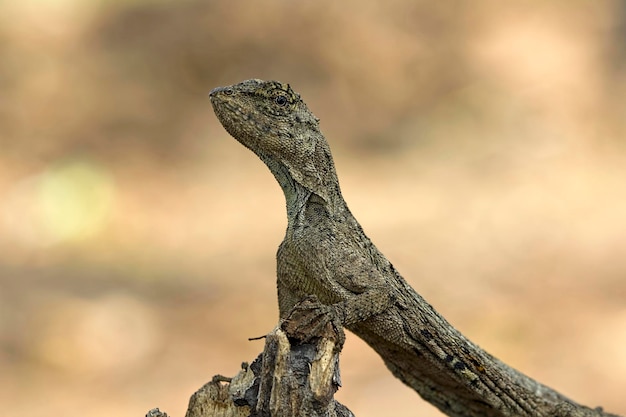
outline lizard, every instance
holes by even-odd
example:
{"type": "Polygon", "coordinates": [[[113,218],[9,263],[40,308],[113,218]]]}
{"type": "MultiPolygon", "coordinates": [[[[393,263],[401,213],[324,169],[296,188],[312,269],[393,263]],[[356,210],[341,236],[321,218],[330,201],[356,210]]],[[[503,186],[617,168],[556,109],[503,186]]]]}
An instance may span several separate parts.
{"type": "Polygon", "coordinates": [[[219,121],[228,133],[262,160],[277,180],[285,196],[288,223],[285,236],[277,251],[277,289],[280,318],[284,320],[299,309],[308,309],[301,301],[314,299],[318,312],[356,334],[379,354],[392,374],[445,414],[454,417],[551,416],[610,416],[599,409],[591,409],[580,405],[502,362],[469,340],[455,328],[409,285],[366,235],[343,199],[329,145],[321,131],[319,120],[288,83],[251,79],[232,85],[213,89],[208,96],[219,121]]]}

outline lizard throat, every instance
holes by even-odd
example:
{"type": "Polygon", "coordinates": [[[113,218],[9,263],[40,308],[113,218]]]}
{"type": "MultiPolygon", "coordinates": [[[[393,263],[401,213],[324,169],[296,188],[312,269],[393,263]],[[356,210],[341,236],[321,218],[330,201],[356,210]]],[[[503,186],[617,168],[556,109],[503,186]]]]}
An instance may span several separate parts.
{"type": "Polygon", "coordinates": [[[329,172],[329,178],[318,178],[319,184],[303,184],[296,179],[288,167],[284,163],[266,155],[258,155],[268,167],[281,187],[285,197],[288,222],[290,226],[294,225],[298,223],[298,219],[309,202],[313,198],[317,204],[323,205],[326,212],[330,214],[337,213],[342,210],[345,204],[341,195],[334,171],[329,172]]]}

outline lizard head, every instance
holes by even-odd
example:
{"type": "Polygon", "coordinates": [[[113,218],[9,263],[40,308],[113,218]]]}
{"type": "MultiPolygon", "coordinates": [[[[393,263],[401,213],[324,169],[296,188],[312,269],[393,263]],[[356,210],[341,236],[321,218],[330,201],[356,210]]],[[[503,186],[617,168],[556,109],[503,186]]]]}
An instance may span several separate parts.
{"type": "Polygon", "coordinates": [[[265,81],[254,79],[232,85],[213,89],[209,96],[216,115],[226,131],[242,144],[257,154],[270,168],[284,188],[281,178],[282,173],[288,173],[289,179],[295,181],[309,190],[323,196],[327,185],[335,179],[325,177],[334,176],[334,167],[328,146],[319,129],[319,121],[308,108],[297,93],[293,91],[289,85],[276,81],[265,81]]]}
{"type": "Polygon", "coordinates": [[[295,133],[310,130],[319,131],[318,120],[310,111],[297,93],[293,91],[289,85],[276,81],[264,81],[256,79],[252,79],[230,86],[214,88],[209,95],[215,112],[219,120],[226,130],[237,140],[245,146],[257,153],[268,153],[281,152],[295,133]]]}

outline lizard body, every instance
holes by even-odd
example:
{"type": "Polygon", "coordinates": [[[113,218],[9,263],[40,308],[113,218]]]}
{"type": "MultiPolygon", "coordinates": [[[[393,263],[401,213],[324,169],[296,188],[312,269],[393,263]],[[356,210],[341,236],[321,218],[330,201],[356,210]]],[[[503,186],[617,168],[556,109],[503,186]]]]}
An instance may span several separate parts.
{"type": "MultiPolygon", "coordinates": [[[[329,145],[319,129],[319,121],[289,85],[274,81],[248,80],[238,84],[214,89],[209,95],[218,120],[233,137],[260,157],[274,175],[285,194],[288,222],[286,235],[277,252],[277,283],[280,316],[284,319],[301,300],[310,295],[315,295],[343,325],[367,342],[382,358],[392,373],[447,415],[461,417],[577,415],[561,413],[560,409],[581,407],[564,396],[517,371],[490,355],[470,341],[452,326],[405,281],[385,257],[366,236],[342,197],[329,145]]],[[[603,415],[587,408],[590,414],[579,415],[603,415]]]]}

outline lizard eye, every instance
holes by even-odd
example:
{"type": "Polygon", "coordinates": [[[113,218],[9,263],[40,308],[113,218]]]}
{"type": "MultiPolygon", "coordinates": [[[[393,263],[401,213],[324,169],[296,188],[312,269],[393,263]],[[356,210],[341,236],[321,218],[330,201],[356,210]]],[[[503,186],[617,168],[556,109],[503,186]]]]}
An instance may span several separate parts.
{"type": "Polygon", "coordinates": [[[281,106],[281,107],[286,105],[288,102],[288,100],[286,96],[282,95],[277,95],[274,100],[277,105],[281,106]]]}

